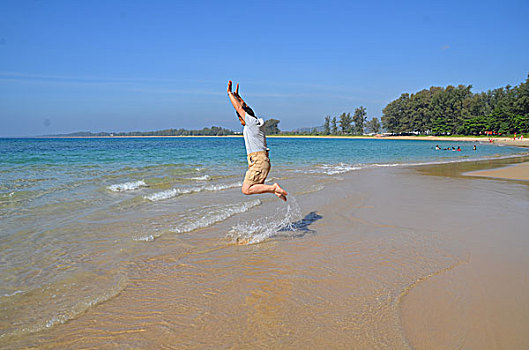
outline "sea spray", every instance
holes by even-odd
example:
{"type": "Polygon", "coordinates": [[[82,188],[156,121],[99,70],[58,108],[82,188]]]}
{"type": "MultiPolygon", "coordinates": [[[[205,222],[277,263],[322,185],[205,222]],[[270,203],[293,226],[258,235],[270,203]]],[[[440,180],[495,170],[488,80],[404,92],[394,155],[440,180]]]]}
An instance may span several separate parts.
{"type": "Polygon", "coordinates": [[[286,208],[282,205],[278,208],[274,214],[249,221],[241,222],[233,227],[226,236],[233,241],[239,243],[252,244],[259,243],[265,240],[279,235],[280,232],[282,236],[292,236],[297,230],[295,222],[302,220],[301,209],[295,198],[291,194],[286,204],[286,208]]]}

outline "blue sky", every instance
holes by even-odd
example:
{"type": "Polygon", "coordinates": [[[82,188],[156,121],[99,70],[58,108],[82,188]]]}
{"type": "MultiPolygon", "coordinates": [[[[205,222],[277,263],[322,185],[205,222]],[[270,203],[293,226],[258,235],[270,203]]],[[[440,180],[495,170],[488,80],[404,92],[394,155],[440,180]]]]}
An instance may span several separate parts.
{"type": "Polygon", "coordinates": [[[474,93],[507,85],[517,85],[526,79],[529,72],[529,1],[265,1],[48,1],[2,0],[0,4],[0,136],[24,136],[83,131],[141,131],[183,127],[189,129],[215,125],[239,130],[240,126],[226,95],[226,83],[230,79],[241,84],[240,93],[260,116],[279,119],[282,130],[321,125],[325,116],[349,112],[362,105],[367,108],[368,118],[381,116],[384,106],[403,92],[414,92],[433,85],[472,84],[474,93]]]}

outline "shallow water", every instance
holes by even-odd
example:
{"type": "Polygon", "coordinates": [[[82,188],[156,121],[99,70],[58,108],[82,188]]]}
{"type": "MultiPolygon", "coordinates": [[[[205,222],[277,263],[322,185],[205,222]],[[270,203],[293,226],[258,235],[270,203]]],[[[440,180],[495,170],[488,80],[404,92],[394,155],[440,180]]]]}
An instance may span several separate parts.
{"type": "Polygon", "coordinates": [[[0,140],[1,155],[0,212],[1,227],[0,294],[0,338],[23,346],[53,339],[66,347],[76,347],[71,341],[93,335],[87,346],[100,344],[97,339],[115,336],[131,346],[145,347],[178,343],[196,347],[206,344],[221,346],[243,344],[262,346],[270,342],[287,347],[306,344],[309,338],[322,345],[334,338],[371,344],[407,344],[397,326],[396,301],[403,290],[418,277],[458,264],[464,258],[459,251],[439,247],[439,235],[392,222],[372,223],[355,217],[355,211],[368,208],[373,193],[362,194],[363,188],[357,180],[376,173],[383,182],[391,181],[394,171],[375,168],[514,155],[522,152],[515,148],[478,145],[478,152],[471,151],[472,144],[461,143],[464,152],[436,151],[432,147],[442,142],[366,140],[269,139],[273,167],[270,180],[282,182],[292,196],[286,205],[269,196],[245,197],[238,190],[246,166],[242,138],[181,138],[177,139],[146,139],[0,140]],[[153,333],[144,340],[120,338],[147,329],[153,333]],[[87,319],[96,319],[103,325],[97,329],[85,328],[87,319]],[[157,343],[159,336],[169,337],[166,343],[157,343]],[[126,324],[127,331],[119,331],[118,324],[126,324]],[[112,317],[98,315],[111,311],[112,317]],[[348,184],[345,192],[340,184],[348,184]]]}

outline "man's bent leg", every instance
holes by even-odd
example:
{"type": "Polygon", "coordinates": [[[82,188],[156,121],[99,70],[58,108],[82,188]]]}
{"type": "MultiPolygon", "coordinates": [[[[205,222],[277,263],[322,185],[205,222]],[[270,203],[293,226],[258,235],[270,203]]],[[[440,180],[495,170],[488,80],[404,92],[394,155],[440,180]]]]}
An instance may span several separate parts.
{"type": "Polygon", "coordinates": [[[287,192],[278,185],[280,184],[274,183],[273,185],[259,184],[255,184],[243,183],[242,189],[242,193],[246,195],[258,194],[267,193],[273,193],[281,199],[286,201],[287,192]]]}

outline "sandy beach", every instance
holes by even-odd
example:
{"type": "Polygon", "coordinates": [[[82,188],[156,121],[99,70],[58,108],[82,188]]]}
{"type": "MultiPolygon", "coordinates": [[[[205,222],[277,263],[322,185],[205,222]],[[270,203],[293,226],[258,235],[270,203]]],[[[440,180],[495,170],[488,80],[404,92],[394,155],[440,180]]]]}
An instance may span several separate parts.
{"type": "Polygon", "coordinates": [[[0,42],[0,349],[240,349],[477,350],[529,349],[529,48],[527,44],[529,1],[504,1],[481,5],[476,2],[411,2],[305,1],[273,3],[262,1],[32,1],[3,1],[0,42]],[[236,22],[251,20],[247,27],[236,22]]]}
{"type": "Polygon", "coordinates": [[[529,239],[527,235],[529,202],[527,182],[467,176],[469,172],[501,167],[503,172],[526,172],[528,158],[520,158],[392,168],[373,168],[345,173],[332,182],[313,183],[303,178],[285,178],[281,180],[291,193],[289,207],[300,210],[302,219],[296,222],[297,231],[284,233],[258,244],[239,245],[227,238],[232,227],[257,220],[273,221],[284,209],[278,201],[267,200],[257,209],[206,228],[186,234],[165,235],[152,242],[155,252],[138,256],[128,264],[127,286],[113,298],[95,305],[74,319],[46,330],[3,342],[6,347],[72,348],[278,348],[437,349],[441,348],[520,349],[529,347],[529,281],[527,275],[529,239]]]}

